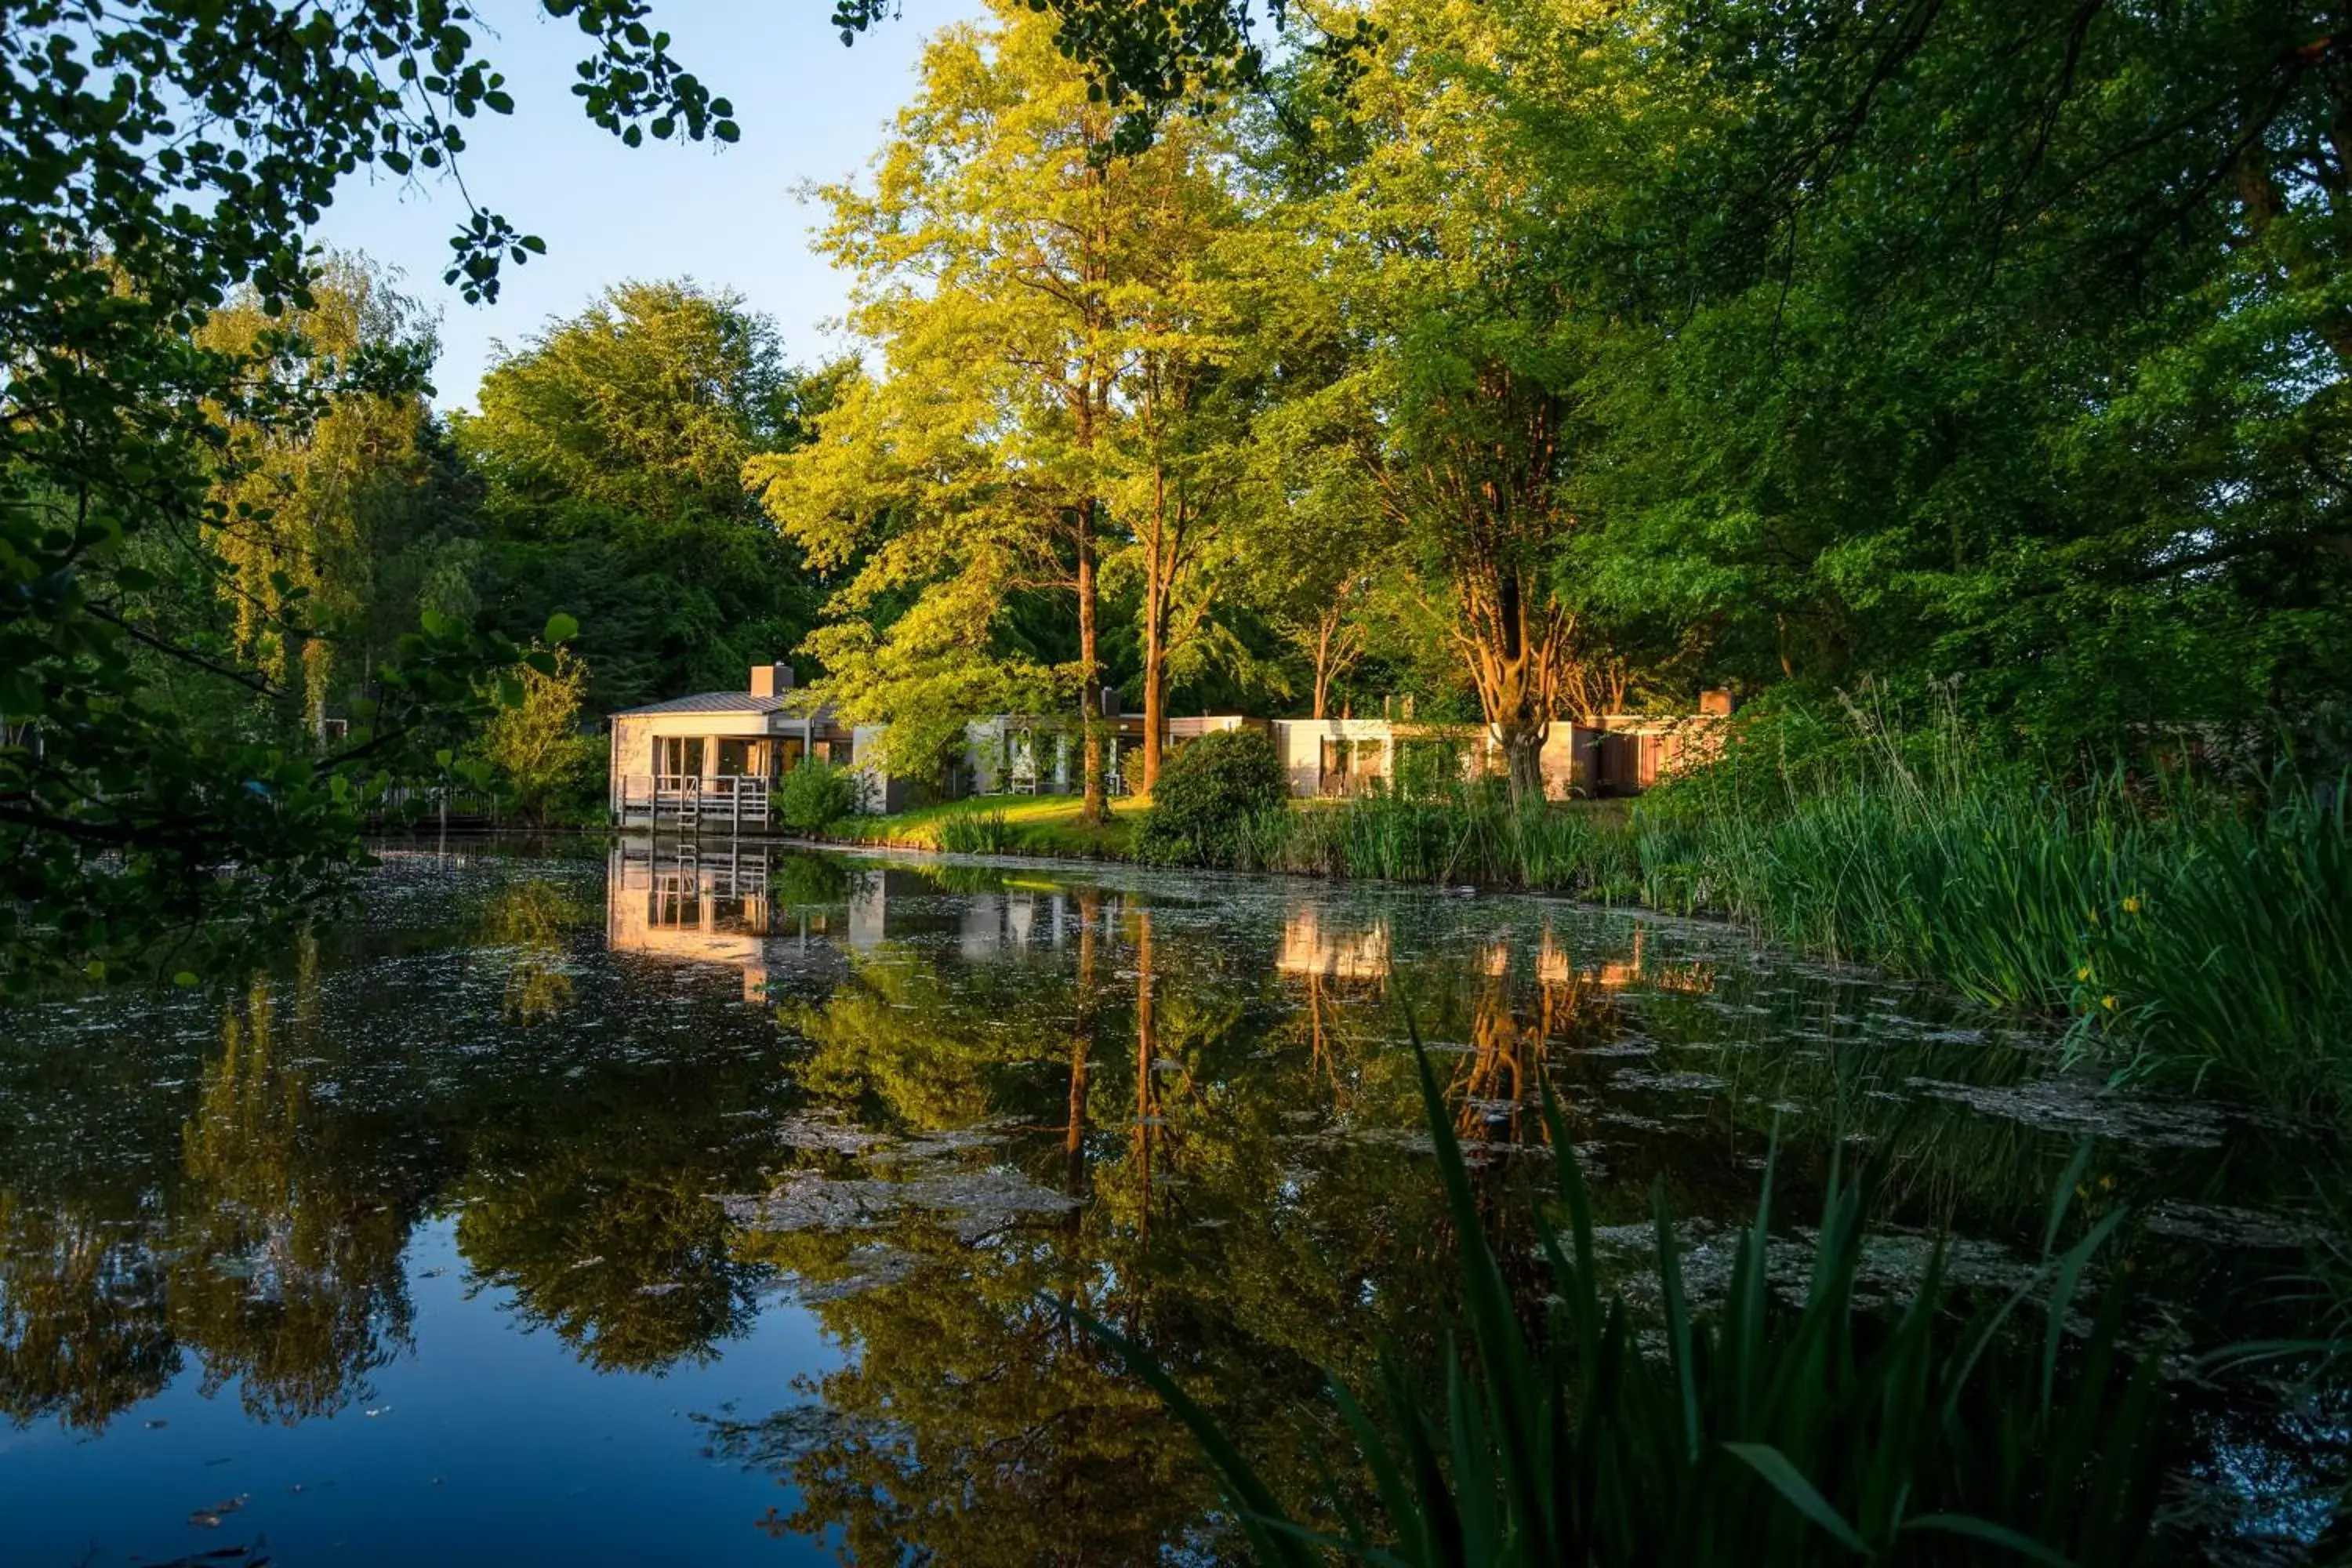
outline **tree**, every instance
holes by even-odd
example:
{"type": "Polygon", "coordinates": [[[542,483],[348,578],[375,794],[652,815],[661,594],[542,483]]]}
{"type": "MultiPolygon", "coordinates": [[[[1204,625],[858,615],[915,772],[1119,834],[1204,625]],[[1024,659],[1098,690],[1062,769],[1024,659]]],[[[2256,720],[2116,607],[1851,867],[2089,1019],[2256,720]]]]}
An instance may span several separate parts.
{"type": "Polygon", "coordinates": [[[1293,191],[1276,190],[1272,221],[1290,245],[1269,252],[1266,288],[1280,294],[1328,292],[1339,305],[1290,309],[1301,351],[1326,368],[1290,414],[1289,448],[1352,453],[1370,496],[1446,601],[1442,620],[1507,761],[1515,797],[1541,798],[1540,754],[1564,684],[1585,654],[1556,570],[1565,542],[1588,524],[1570,485],[1604,441],[1591,416],[1587,381],[1613,315],[1584,254],[1607,229],[1626,170],[1642,165],[1622,144],[1646,110],[1636,88],[1643,24],[1603,7],[1477,12],[1402,2],[1383,9],[1378,47],[1352,61],[1347,108],[1355,126],[1354,161],[1293,191]],[[1503,112],[1499,84],[1525,77],[1551,119],[1574,121],[1575,157],[1538,163],[1524,122],[1503,112]]]}
{"type": "MultiPolygon", "coordinates": [[[[1169,183],[1152,216],[1152,247],[1137,257],[1136,277],[1112,295],[1118,339],[1127,351],[1116,393],[1123,405],[1111,455],[1113,511],[1131,541],[1129,550],[1140,581],[1141,684],[1144,725],[1141,789],[1155,789],[1160,771],[1171,660],[1200,635],[1210,609],[1220,531],[1229,524],[1244,483],[1249,408],[1245,390],[1230,373],[1236,306],[1218,251],[1237,219],[1235,205],[1219,179],[1197,165],[1169,183]]],[[[1207,155],[1194,127],[1185,144],[1167,150],[1197,161],[1207,155]]]]}
{"type": "Polygon", "coordinates": [[[799,371],[785,363],[773,322],[732,294],[682,280],[615,285],[578,316],[552,322],[492,366],[482,384],[479,414],[455,420],[457,444],[485,479],[490,606],[500,626],[520,637],[559,609],[575,614],[584,627],[579,649],[593,672],[592,700],[612,709],[692,689],[740,685],[745,667],[772,659],[805,636],[816,599],[796,554],[765,524],[743,481],[747,461],[803,442],[814,416],[832,398],[840,373],[799,371]]]}
{"type": "MultiPolygon", "coordinates": [[[[0,361],[9,368],[0,386],[0,857],[11,879],[0,910],[0,972],[14,984],[66,972],[189,973],[281,928],[289,912],[333,893],[360,859],[354,805],[376,769],[429,752],[467,712],[483,648],[448,625],[409,642],[347,745],[323,754],[212,733],[142,688],[142,668],[154,659],[267,696],[270,683],[254,668],[137,625],[138,602],[159,580],[210,584],[202,557],[185,547],[223,517],[215,498],[228,422],[314,417],[325,393],[415,365],[359,364],[309,384],[271,373],[278,355],[309,358],[299,333],[279,333],[247,355],[194,342],[205,320],[243,288],[266,317],[312,305],[316,267],[303,237],[346,174],[363,165],[399,176],[448,168],[472,115],[511,109],[501,79],[478,51],[471,7],[436,0],[336,1],[292,12],[268,0],[234,0],[194,16],[168,0],[26,0],[0,36],[0,361]]],[[[677,65],[639,0],[546,0],[593,41],[579,89],[589,114],[633,145],[646,135],[735,138],[730,108],[677,65]]],[[[456,240],[448,278],[474,300],[494,297],[499,266],[540,247],[496,214],[475,208],[456,240]]]]}
{"type": "Polygon", "coordinates": [[[522,686],[521,701],[496,711],[484,727],[479,745],[480,753],[512,793],[526,819],[540,823],[577,797],[596,773],[601,747],[593,736],[583,734],[580,727],[589,674],[583,662],[566,647],[555,647],[548,668],[542,669],[528,663],[518,665],[510,676],[522,686]]]}
{"type": "Polygon", "coordinates": [[[1725,667],[1752,681],[1966,677],[1960,699],[1976,715],[2059,752],[2135,745],[2178,723],[2215,734],[2252,716],[2313,747],[2345,699],[2347,645],[2343,319],[2329,277],[2340,277],[2347,185],[2338,122],[2347,98],[2341,17],[2322,5],[2066,6],[1975,0],[1939,5],[1732,5],[1676,15],[1678,52],[1722,93],[1677,165],[1646,180],[1650,242],[1628,284],[1673,331],[1611,357],[1608,416],[1625,437],[1592,495],[1610,519],[1578,563],[1592,591],[1618,609],[1707,631],[1725,667]]]}
{"type": "Polygon", "coordinates": [[[1251,489],[1252,511],[1240,547],[1248,575],[1241,592],[1258,604],[1307,670],[1308,716],[1329,718],[1336,692],[1373,646],[1369,615],[1381,578],[1394,563],[1395,528],[1352,454],[1328,447],[1294,447],[1268,429],[1259,461],[1265,471],[1251,489]]]}
{"type": "MultiPolygon", "coordinates": [[[[828,187],[833,217],[820,246],[859,276],[852,322],[881,351],[887,375],[843,399],[806,453],[754,465],[770,512],[821,568],[862,562],[833,606],[840,620],[810,642],[835,673],[826,692],[852,716],[889,721],[894,767],[914,761],[949,731],[954,698],[1037,690],[1048,667],[1009,639],[1018,595],[1068,595],[1076,611],[1076,657],[1050,668],[1054,686],[1075,694],[1084,738],[1087,817],[1103,815],[1099,570],[1119,531],[1112,505],[1120,438],[1135,417],[1147,365],[1159,367],[1160,418],[1191,326],[1185,263],[1218,202],[1199,127],[1174,128],[1132,156],[1110,150],[1115,113],[1055,50],[1047,23],[1005,5],[993,30],[947,28],[925,50],[921,89],[879,160],[874,191],[828,187]]],[[[1171,533],[1190,524],[1161,511],[1160,574],[1176,563],[1171,533]]],[[[1163,476],[1178,459],[1162,442],[1163,476]]]]}
{"type": "MultiPolygon", "coordinates": [[[[418,501],[427,500],[429,416],[419,391],[382,391],[363,386],[328,393],[315,419],[294,422],[230,417],[225,429],[227,455],[214,489],[219,519],[204,529],[205,542],[225,567],[216,593],[232,613],[231,647],[269,682],[286,690],[307,728],[323,741],[329,706],[345,701],[393,645],[369,637],[370,610],[378,600],[377,563],[444,519],[417,519],[418,501]]],[[[373,356],[424,373],[434,358],[433,331],[417,306],[362,258],[334,257],[311,286],[311,303],[271,316],[250,294],[207,319],[198,341],[241,358],[266,357],[272,374],[289,380],[326,376],[373,356]],[[269,345],[281,328],[300,334],[304,353],[270,355],[269,345]]],[[[411,599],[397,622],[415,625],[421,606],[411,599]]]]}

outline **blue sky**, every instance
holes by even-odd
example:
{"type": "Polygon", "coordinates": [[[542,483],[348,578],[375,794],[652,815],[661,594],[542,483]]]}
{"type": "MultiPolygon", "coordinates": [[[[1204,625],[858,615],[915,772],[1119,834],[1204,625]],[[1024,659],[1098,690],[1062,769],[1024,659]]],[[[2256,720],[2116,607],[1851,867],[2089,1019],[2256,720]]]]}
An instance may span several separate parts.
{"type": "Polygon", "coordinates": [[[789,359],[813,363],[847,346],[820,324],[844,311],[846,282],[807,248],[808,230],[821,213],[794,194],[801,183],[860,174],[915,85],[914,67],[923,36],[944,23],[980,13],[975,0],[911,0],[905,16],[843,47],[816,0],[670,0],[656,8],[680,59],[735,107],[743,135],[736,145],[650,143],[633,151],[589,123],[568,91],[584,40],[573,24],[547,21],[520,0],[482,7],[501,29],[484,52],[508,77],[517,112],[471,124],[463,177],[477,200],[548,242],[548,254],[505,271],[499,302],[470,307],[439,279],[464,203],[446,183],[404,189],[390,178],[348,180],[314,237],[400,268],[404,289],[440,312],[442,353],[435,378],[441,407],[469,406],[496,338],[518,344],[551,317],[575,313],[609,282],[689,275],[709,285],[732,287],[779,322],[789,359]]]}

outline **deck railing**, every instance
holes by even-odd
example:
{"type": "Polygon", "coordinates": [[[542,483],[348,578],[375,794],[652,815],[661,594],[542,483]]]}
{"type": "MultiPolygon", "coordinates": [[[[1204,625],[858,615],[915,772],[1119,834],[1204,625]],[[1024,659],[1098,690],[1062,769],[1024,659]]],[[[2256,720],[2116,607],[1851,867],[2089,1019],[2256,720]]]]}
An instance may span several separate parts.
{"type": "Polygon", "coordinates": [[[745,828],[764,828],[770,821],[770,781],[752,775],[628,775],[620,780],[618,817],[621,825],[736,831],[745,828]]]}

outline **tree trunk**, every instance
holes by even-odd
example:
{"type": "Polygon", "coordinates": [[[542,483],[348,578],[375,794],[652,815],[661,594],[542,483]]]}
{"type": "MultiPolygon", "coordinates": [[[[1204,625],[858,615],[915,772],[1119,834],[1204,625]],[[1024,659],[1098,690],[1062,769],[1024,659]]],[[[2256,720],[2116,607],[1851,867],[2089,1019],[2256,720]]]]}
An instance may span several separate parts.
{"type": "Polygon", "coordinates": [[[1327,718],[1329,689],[1335,673],[1334,665],[1335,644],[1342,616],[1341,608],[1336,605],[1323,612],[1318,631],[1314,675],[1312,718],[1318,721],[1327,718]]]}
{"type": "Polygon", "coordinates": [[[1165,722],[1164,679],[1164,606],[1148,588],[1143,658],[1143,710],[1145,726],[1141,788],[1148,795],[1156,788],[1161,762],[1165,722]]]}
{"type": "Polygon", "coordinates": [[[1541,752],[1548,739],[1549,721],[1538,726],[1522,725],[1505,732],[1504,741],[1512,800],[1516,805],[1546,799],[1541,766],[1541,752]]]}
{"type": "Polygon", "coordinates": [[[1553,715],[1571,623],[1556,604],[1532,605],[1516,569],[1494,566],[1466,574],[1459,583],[1465,625],[1454,634],[1469,663],[1486,721],[1504,751],[1514,805],[1544,799],[1540,758],[1553,715]]]}
{"type": "Polygon", "coordinates": [[[1084,789],[1079,822],[1088,826],[1102,824],[1107,815],[1104,785],[1096,573],[1091,526],[1094,500],[1085,501],[1078,542],[1076,584],[1080,634],[1080,713],[1082,724],[1084,789]]]}
{"type": "Polygon", "coordinates": [[[1145,728],[1142,789],[1147,795],[1156,788],[1163,752],[1165,720],[1165,669],[1170,607],[1181,540],[1182,519],[1179,518],[1176,533],[1171,537],[1165,464],[1155,458],[1153,496],[1149,535],[1146,540],[1143,630],[1143,701],[1145,728]]]}

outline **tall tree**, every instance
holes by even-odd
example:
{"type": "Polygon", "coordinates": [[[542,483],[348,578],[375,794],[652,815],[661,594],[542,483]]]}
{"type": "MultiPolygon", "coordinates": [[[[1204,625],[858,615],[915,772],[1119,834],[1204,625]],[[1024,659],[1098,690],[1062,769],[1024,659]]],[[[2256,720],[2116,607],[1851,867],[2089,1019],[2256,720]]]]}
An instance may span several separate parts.
{"type": "Polygon", "coordinates": [[[744,667],[778,657],[806,634],[817,597],[795,553],[767,526],[743,480],[748,460],[804,441],[814,413],[833,395],[838,374],[788,366],[773,322],[732,293],[681,280],[615,285],[579,315],[552,322],[493,365],[482,383],[478,414],[453,422],[457,445],[485,479],[491,605],[500,626],[521,638],[559,608],[576,614],[584,629],[578,647],[592,669],[592,700],[615,707],[696,689],[740,684],[744,667]]]}
{"type": "Polygon", "coordinates": [[[1249,405],[1229,373],[1232,309],[1213,257],[1218,233],[1231,222],[1231,203],[1212,181],[1195,178],[1171,194],[1159,269],[1119,295],[1121,338],[1129,350],[1120,387],[1125,415],[1112,457],[1111,493],[1140,585],[1140,671],[1144,727],[1140,785],[1147,793],[1156,786],[1163,745],[1171,663],[1202,637],[1210,612],[1222,531],[1230,522],[1244,486],[1249,405]]]}
{"type": "Polygon", "coordinates": [[[1679,79],[1714,83],[1713,126],[1652,184],[1642,289],[1673,334],[1614,359],[1603,382],[1624,441],[1600,490],[1610,521],[1580,564],[1596,593],[1628,609],[1714,630],[1725,663],[1754,679],[1965,677],[1959,700],[1977,713],[2057,747],[2126,745],[2171,725],[2263,719],[2318,745],[2328,714],[2344,712],[2352,650],[2343,320],[2349,39],[2336,6],[2223,0],[2174,6],[1905,3],[1675,6],[1679,79]]]}
{"type": "Polygon", "coordinates": [[[1101,566],[1120,532],[1110,509],[1119,438],[1135,415],[1144,365],[1168,366],[1175,308],[1159,304],[1186,284],[1180,267],[1216,195],[1198,126],[1178,126],[1132,155],[1111,148],[1117,116],[1055,47],[1050,24],[1008,3],[990,28],[952,26],[926,47],[920,91],[879,158],[873,189],[827,187],[833,216],[820,247],[858,276],[852,322],[879,350],[885,374],[824,421],[807,455],[755,466],[772,516],[823,565],[865,563],[835,603],[844,620],[811,643],[836,670],[880,666],[898,677],[877,693],[837,679],[831,689],[852,713],[892,721],[894,752],[946,732],[944,693],[1034,686],[1038,662],[1007,637],[1017,595],[1067,595],[1075,609],[1076,656],[1053,670],[1055,685],[1075,696],[1084,735],[1086,816],[1103,814],[1101,566]],[[877,626],[893,596],[908,604],[904,613],[877,626]]]}
{"type": "Polygon", "coordinates": [[[1566,683],[1585,654],[1558,568],[1567,541],[1590,524],[1571,485],[1605,441],[1591,416],[1588,377],[1617,316],[1589,260],[1641,158],[1628,147],[1649,112],[1638,67],[1650,38],[1640,13],[1601,5],[1475,9],[1421,0],[1382,6],[1377,45],[1345,59],[1351,161],[1276,197],[1266,217],[1291,243],[1268,249],[1269,289],[1331,297],[1335,307],[1293,309],[1307,343],[1319,328],[1342,367],[1303,398],[1291,422],[1357,457],[1370,492],[1442,595],[1463,673],[1507,759],[1515,797],[1541,798],[1540,753],[1566,683]],[[1509,114],[1505,85],[1545,111],[1538,125],[1573,124],[1571,155],[1538,158],[1528,120],[1509,114]]]}
{"type": "MultiPolygon", "coordinates": [[[[393,650],[370,637],[371,609],[392,585],[376,582],[378,563],[456,519],[417,516],[446,496],[430,484],[432,429],[423,396],[402,378],[388,391],[364,385],[329,393],[316,418],[297,422],[227,417],[227,457],[215,487],[218,517],[204,530],[205,542],[226,568],[216,591],[231,613],[231,645],[289,698],[310,730],[323,739],[329,706],[345,701],[373,663],[393,650]]],[[[373,358],[408,364],[418,376],[432,363],[436,344],[419,307],[363,258],[335,257],[312,286],[310,304],[272,317],[250,296],[211,316],[198,341],[240,357],[259,354],[283,328],[299,334],[306,357],[280,354],[271,367],[281,375],[333,377],[373,358]]],[[[421,605],[411,597],[395,624],[415,625],[421,605]]]]}

